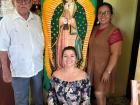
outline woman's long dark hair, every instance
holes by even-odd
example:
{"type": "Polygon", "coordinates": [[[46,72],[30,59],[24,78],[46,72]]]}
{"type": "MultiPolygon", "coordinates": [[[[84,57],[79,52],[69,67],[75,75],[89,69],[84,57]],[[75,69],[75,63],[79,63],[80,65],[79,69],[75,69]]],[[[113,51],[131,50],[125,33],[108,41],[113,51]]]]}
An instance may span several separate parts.
{"type": "Polygon", "coordinates": [[[111,14],[113,14],[113,8],[111,4],[106,2],[103,2],[98,8],[99,11],[99,8],[103,6],[107,6],[109,9],[111,14]]]}

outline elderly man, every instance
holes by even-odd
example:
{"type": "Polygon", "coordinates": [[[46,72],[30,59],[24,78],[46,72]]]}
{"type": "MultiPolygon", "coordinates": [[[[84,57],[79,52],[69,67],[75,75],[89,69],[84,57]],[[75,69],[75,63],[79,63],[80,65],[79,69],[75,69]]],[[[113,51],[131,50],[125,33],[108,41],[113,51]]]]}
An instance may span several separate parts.
{"type": "Polygon", "coordinates": [[[2,66],[3,76],[3,80],[6,82],[11,82],[12,80],[12,85],[14,92],[15,100],[15,104],[18,105],[28,105],[29,103],[29,88],[31,83],[32,94],[33,98],[34,105],[43,105],[42,87],[43,71],[43,58],[44,44],[44,40],[42,28],[40,18],[36,15],[30,12],[30,9],[32,5],[32,1],[30,0],[12,0],[12,2],[15,8],[15,12],[11,15],[5,16],[3,18],[0,22],[0,58],[2,66]]]}

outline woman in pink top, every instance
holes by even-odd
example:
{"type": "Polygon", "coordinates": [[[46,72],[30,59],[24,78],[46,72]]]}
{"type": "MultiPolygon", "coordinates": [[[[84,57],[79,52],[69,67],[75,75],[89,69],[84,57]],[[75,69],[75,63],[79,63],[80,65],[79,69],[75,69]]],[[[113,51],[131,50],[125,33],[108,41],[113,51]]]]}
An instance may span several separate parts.
{"type": "Polygon", "coordinates": [[[106,95],[109,91],[114,92],[115,76],[117,62],[119,57],[121,53],[122,40],[122,36],[120,30],[111,23],[113,12],[112,6],[108,3],[104,3],[99,7],[98,12],[98,17],[99,25],[95,27],[91,35],[89,43],[88,63],[88,69],[87,71],[90,77],[91,82],[95,89],[95,91],[94,91],[97,101],[97,105],[106,105],[106,95]]]}

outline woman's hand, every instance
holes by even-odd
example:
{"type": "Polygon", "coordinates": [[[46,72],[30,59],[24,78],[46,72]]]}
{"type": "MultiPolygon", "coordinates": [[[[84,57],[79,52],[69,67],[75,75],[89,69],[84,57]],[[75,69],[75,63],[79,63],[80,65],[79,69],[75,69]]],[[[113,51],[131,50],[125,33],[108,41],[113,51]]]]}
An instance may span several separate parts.
{"type": "Polygon", "coordinates": [[[68,21],[65,17],[61,17],[59,23],[60,21],[60,26],[68,23],[68,21]]]}
{"type": "Polygon", "coordinates": [[[110,78],[110,73],[107,71],[106,70],[103,74],[101,81],[102,82],[106,83],[109,82],[110,78]]]}
{"type": "Polygon", "coordinates": [[[68,19],[64,18],[63,22],[64,24],[68,24],[68,19]]]}
{"type": "Polygon", "coordinates": [[[72,19],[69,19],[68,22],[69,25],[73,24],[72,23],[72,19]]]}
{"type": "Polygon", "coordinates": [[[74,18],[72,18],[68,20],[68,24],[74,27],[76,27],[76,23],[74,18]]]}

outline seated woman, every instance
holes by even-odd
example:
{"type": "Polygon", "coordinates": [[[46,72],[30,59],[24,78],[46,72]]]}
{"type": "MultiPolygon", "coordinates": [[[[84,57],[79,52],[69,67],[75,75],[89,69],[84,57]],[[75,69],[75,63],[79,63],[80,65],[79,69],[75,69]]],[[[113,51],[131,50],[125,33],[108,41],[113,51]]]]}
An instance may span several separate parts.
{"type": "Polygon", "coordinates": [[[82,70],[78,68],[80,63],[78,61],[77,57],[77,53],[74,47],[70,46],[66,47],[65,47],[62,52],[62,64],[63,66],[60,70],[60,68],[53,73],[51,80],[51,85],[49,91],[48,101],[48,105],[90,105],[90,92],[91,88],[89,80],[87,74],[82,70]]]}

